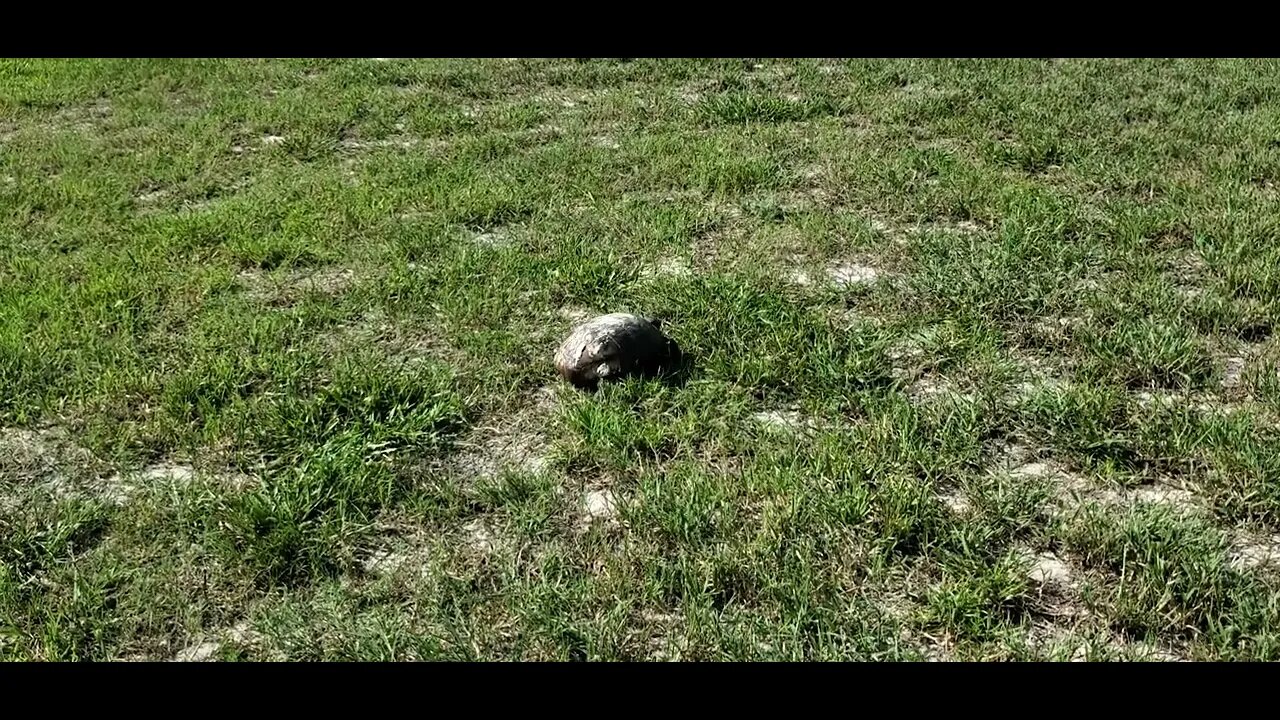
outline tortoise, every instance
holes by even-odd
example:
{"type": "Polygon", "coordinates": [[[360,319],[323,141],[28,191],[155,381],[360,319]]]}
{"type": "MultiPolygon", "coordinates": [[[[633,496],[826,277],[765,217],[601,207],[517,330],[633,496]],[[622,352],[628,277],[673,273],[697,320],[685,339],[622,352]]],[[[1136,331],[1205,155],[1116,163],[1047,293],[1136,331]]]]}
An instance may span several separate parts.
{"type": "Polygon", "coordinates": [[[672,368],[680,361],[680,351],[676,343],[661,332],[659,320],[626,313],[613,313],[596,317],[577,325],[555,353],[555,366],[561,377],[578,387],[594,389],[601,379],[620,379],[629,375],[650,376],[672,368]]]}

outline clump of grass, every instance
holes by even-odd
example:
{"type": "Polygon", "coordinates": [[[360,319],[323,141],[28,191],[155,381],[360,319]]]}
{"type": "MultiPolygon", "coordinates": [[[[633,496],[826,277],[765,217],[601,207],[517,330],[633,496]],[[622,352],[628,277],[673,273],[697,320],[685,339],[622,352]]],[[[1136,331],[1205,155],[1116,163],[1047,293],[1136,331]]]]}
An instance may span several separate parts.
{"type": "Polygon", "coordinates": [[[926,607],[927,622],[938,625],[961,637],[971,641],[984,641],[996,638],[1001,630],[1019,622],[1024,612],[1030,585],[1023,562],[1015,554],[1008,554],[992,561],[980,562],[952,561],[942,582],[928,593],[926,607]]]}
{"type": "Polygon", "coordinates": [[[1046,445],[1058,449],[1087,467],[1120,469],[1134,467],[1141,459],[1134,445],[1130,421],[1130,401],[1122,394],[1110,388],[1081,385],[1042,388],[1029,398],[1021,410],[1034,436],[1046,445]]]}
{"type": "Polygon", "coordinates": [[[13,658],[36,656],[48,659],[78,660],[92,658],[110,646],[111,628],[113,624],[111,594],[120,577],[118,570],[105,576],[93,571],[70,575],[61,570],[68,564],[84,564],[110,528],[111,510],[107,503],[87,498],[60,500],[37,496],[29,498],[22,508],[0,510],[0,631],[0,657],[13,658]]]}
{"type": "Polygon", "coordinates": [[[706,121],[720,123],[770,123],[795,122],[825,115],[841,113],[840,105],[826,97],[798,99],[790,99],[756,92],[732,91],[715,95],[702,102],[698,108],[706,121]]]}
{"type": "Polygon", "coordinates": [[[297,585],[318,577],[331,576],[343,569],[352,545],[371,529],[378,510],[393,498],[396,488],[395,477],[384,468],[372,467],[361,462],[364,449],[336,443],[322,449],[320,453],[295,470],[277,473],[265,481],[261,487],[234,499],[225,509],[226,538],[235,557],[255,568],[260,583],[266,587],[276,584],[297,585]]]}
{"type": "Polygon", "coordinates": [[[383,455],[406,449],[432,449],[462,429],[466,408],[449,370],[428,364],[411,367],[394,367],[364,358],[349,358],[335,368],[333,377],[307,396],[289,396],[267,399],[242,421],[247,425],[256,445],[283,462],[309,456],[314,449],[333,443],[354,448],[363,443],[366,452],[378,451],[383,455]]]}
{"type": "Polygon", "coordinates": [[[1097,596],[1097,602],[1118,629],[1140,635],[1169,633],[1182,638],[1202,637],[1218,651],[1244,658],[1270,658],[1280,649],[1270,628],[1276,611],[1271,589],[1256,578],[1230,568],[1226,562],[1227,543],[1221,533],[1196,517],[1181,515],[1159,504],[1144,504],[1126,512],[1112,513],[1095,511],[1085,513],[1067,528],[1063,538],[1086,565],[1109,573],[1105,589],[1097,596]]]}
{"type": "Polygon", "coordinates": [[[1081,346],[1091,354],[1091,363],[1085,371],[1106,376],[1129,387],[1160,387],[1175,388],[1199,386],[1213,374],[1209,355],[1202,342],[1192,331],[1147,317],[1118,319],[1114,324],[1082,333],[1081,346]]]}

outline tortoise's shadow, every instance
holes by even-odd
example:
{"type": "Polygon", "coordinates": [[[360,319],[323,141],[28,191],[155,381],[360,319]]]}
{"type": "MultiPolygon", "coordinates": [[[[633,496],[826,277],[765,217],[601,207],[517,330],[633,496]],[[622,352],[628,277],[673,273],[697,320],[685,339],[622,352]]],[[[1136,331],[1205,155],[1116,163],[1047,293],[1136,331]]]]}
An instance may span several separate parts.
{"type": "Polygon", "coordinates": [[[682,350],[672,341],[671,359],[651,373],[652,377],[668,387],[680,389],[685,386],[694,373],[696,367],[693,356],[682,350]]]}

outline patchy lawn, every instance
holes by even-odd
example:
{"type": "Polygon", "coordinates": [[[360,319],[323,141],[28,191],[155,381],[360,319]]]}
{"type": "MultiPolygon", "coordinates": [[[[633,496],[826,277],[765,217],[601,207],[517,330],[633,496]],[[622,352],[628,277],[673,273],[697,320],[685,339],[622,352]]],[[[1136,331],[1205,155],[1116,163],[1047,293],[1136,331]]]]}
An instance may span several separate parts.
{"type": "Polygon", "coordinates": [[[1280,212],[1280,64],[1273,61],[365,60],[0,61],[0,657],[12,659],[464,659],[663,660],[1280,659],[1280,212]],[[693,361],[681,382],[631,381],[582,394],[555,379],[551,352],[576,320],[622,310],[657,316],[693,361]]]}

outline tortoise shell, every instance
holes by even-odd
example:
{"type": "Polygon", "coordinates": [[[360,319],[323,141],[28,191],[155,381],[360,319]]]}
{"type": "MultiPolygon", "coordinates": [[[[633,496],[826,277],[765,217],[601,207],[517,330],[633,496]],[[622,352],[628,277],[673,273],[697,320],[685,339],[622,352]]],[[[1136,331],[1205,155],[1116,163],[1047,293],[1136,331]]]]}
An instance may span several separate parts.
{"type": "Polygon", "coordinates": [[[679,358],[679,350],[675,343],[659,329],[657,322],[635,315],[624,313],[615,313],[597,317],[576,326],[555,353],[555,365],[560,375],[575,386],[594,388],[601,379],[618,379],[631,375],[652,375],[672,366],[679,358]]]}

